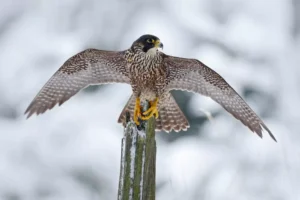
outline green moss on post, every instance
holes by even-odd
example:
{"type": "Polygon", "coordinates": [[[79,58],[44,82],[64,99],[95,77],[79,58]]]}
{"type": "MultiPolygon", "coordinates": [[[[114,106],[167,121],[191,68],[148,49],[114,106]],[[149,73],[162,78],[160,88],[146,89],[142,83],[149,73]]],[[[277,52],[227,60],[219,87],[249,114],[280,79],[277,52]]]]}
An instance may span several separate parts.
{"type": "Polygon", "coordinates": [[[121,159],[120,174],[118,196],[118,200],[155,200],[155,190],[156,160],[156,152],[155,129],[155,120],[152,116],[148,121],[142,121],[139,127],[136,126],[134,122],[130,121],[127,124],[122,142],[121,159]]]}

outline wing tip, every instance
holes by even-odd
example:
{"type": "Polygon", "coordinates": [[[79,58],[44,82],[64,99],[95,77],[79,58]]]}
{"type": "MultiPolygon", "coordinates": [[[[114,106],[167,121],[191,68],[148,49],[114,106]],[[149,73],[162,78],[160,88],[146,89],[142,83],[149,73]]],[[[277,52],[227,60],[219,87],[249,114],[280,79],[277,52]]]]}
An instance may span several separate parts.
{"type": "MultiPolygon", "coordinates": [[[[49,105],[37,105],[34,103],[30,104],[29,106],[24,113],[24,115],[28,115],[26,117],[26,119],[28,119],[35,114],[37,115],[35,116],[37,116],[44,113],[48,110],[52,109],[52,108],[59,103],[56,102],[54,103],[53,103],[49,105]]],[[[61,104],[58,105],[61,106],[61,104]]]]}
{"type": "Polygon", "coordinates": [[[70,96],[66,96],[65,94],[60,100],[56,100],[49,103],[42,102],[38,100],[34,99],[28,107],[24,113],[25,116],[27,113],[26,119],[30,118],[33,114],[36,114],[37,116],[44,113],[48,110],[50,110],[57,105],[60,106],[66,102],[66,101],[70,99],[70,96]]]}
{"type": "Polygon", "coordinates": [[[267,131],[271,138],[277,143],[277,141],[275,137],[272,133],[267,127],[266,125],[262,123],[263,124],[259,124],[263,127],[263,129],[267,131]]]}
{"type": "Polygon", "coordinates": [[[263,134],[262,133],[264,130],[267,131],[271,138],[277,143],[277,141],[275,137],[272,133],[267,127],[264,123],[261,122],[259,125],[260,126],[256,129],[253,129],[249,127],[249,128],[261,138],[263,138],[263,134]]]}
{"type": "Polygon", "coordinates": [[[25,109],[24,115],[26,115],[26,119],[30,118],[34,113],[32,110],[32,104],[30,104],[26,110],[25,109]]]}

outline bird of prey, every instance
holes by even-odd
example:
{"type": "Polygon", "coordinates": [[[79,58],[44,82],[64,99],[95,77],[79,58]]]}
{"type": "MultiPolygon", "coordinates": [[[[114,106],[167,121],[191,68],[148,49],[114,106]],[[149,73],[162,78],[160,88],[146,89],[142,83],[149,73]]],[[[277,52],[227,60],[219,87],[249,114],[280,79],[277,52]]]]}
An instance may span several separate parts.
{"type": "Polygon", "coordinates": [[[126,83],[131,85],[133,93],[120,115],[118,122],[124,124],[127,111],[131,114],[135,123],[139,125],[139,120],[149,120],[153,115],[156,119],[156,130],[163,130],[167,132],[172,130],[176,131],[187,130],[189,127],[189,123],[172,96],[170,90],[184,90],[208,96],[218,103],[226,110],[239,120],[253,132],[262,137],[262,131],[264,128],[275,141],[277,141],[271,132],[264,123],[235,90],[216,72],[198,60],[170,56],[162,52],[163,45],[157,36],[147,34],[142,36],[135,41],[129,49],[122,51],[108,51],[93,49],[88,49],[77,54],[67,60],[50,79],[43,87],[28,107],[25,113],[28,113],[28,117],[35,113],[38,115],[53,107],[57,104],[62,104],[82,89],[90,85],[96,85],[110,83],[126,83]],[[150,102],[150,107],[146,112],[142,112],[141,104],[144,100],[150,102]]]}

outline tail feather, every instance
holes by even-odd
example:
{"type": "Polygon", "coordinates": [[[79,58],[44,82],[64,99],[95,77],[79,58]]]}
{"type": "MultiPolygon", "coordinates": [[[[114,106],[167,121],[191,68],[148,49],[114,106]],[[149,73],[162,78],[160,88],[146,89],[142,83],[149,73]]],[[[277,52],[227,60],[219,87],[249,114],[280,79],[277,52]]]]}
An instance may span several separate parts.
{"type": "Polygon", "coordinates": [[[125,128],[126,125],[126,113],[129,112],[130,116],[133,117],[134,110],[135,104],[135,96],[133,95],[131,95],[127,103],[123,109],[119,117],[118,122],[118,123],[122,123],[125,128]]]}
{"type": "Polygon", "coordinates": [[[181,131],[182,130],[186,131],[189,127],[189,123],[185,116],[179,107],[175,100],[171,94],[168,95],[159,102],[158,108],[159,110],[159,116],[157,120],[156,118],[156,128],[159,132],[159,130],[163,130],[167,132],[169,132],[173,130],[177,132],[181,131]]]}
{"type": "MultiPolygon", "coordinates": [[[[156,120],[156,131],[160,131],[163,130],[167,132],[169,132],[173,130],[177,132],[182,130],[186,131],[189,127],[189,123],[185,116],[179,107],[175,100],[171,94],[168,94],[163,98],[159,100],[158,107],[159,116],[156,120]]],[[[123,124],[125,127],[126,119],[126,112],[129,112],[131,117],[133,115],[135,104],[135,99],[134,95],[132,95],[121,113],[118,122],[123,124]]]]}

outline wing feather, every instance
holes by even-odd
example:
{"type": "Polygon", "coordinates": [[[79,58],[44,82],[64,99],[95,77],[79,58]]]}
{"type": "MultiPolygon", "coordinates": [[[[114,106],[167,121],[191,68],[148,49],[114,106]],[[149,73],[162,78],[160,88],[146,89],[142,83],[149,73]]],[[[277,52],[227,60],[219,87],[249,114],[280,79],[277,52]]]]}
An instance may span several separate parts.
{"type": "Polygon", "coordinates": [[[38,115],[45,112],[46,110],[51,109],[57,104],[61,105],[82,89],[90,85],[98,84],[113,83],[119,82],[120,83],[129,83],[129,79],[126,73],[125,67],[126,65],[126,61],[124,57],[124,52],[103,51],[94,49],[88,49],[73,56],[65,62],[43,87],[28,107],[25,112],[28,118],[35,113],[38,115]]]}
{"type": "Polygon", "coordinates": [[[165,55],[164,64],[168,70],[168,90],[185,90],[201,94],[210,97],[219,104],[226,110],[239,120],[252,131],[256,133],[262,138],[262,130],[263,128],[268,132],[272,139],[276,141],[275,137],[263,122],[257,115],[234,89],[217,73],[198,60],[181,58],[169,56],[165,55]]]}

